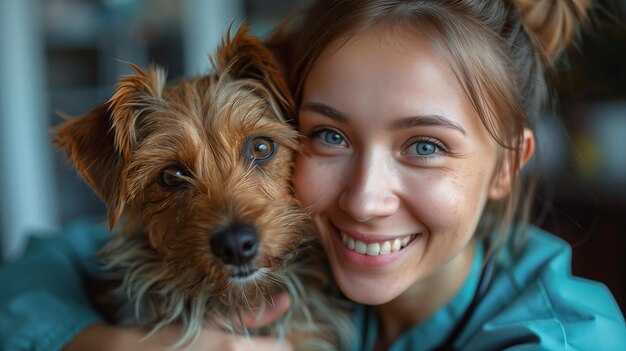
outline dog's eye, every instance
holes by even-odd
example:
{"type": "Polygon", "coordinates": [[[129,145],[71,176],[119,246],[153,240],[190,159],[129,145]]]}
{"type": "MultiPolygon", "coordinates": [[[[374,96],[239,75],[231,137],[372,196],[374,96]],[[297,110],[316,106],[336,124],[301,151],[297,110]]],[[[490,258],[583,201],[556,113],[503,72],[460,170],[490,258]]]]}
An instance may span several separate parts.
{"type": "Polygon", "coordinates": [[[277,144],[272,140],[266,137],[255,137],[248,140],[244,150],[244,154],[247,159],[256,163],[264,163],[271,159],[275,152],[277,148],[277,144]]]}
{"type": "Polygon", "coordinates": [[[165,188],[172,190],[177,189],[188,186],[188,184],[185,179],[187,176],[185,172],[182,168],[178,166],[173,165],[167,167],[162,170],[159,176],[158,181],[159,185],[165,188]]]}

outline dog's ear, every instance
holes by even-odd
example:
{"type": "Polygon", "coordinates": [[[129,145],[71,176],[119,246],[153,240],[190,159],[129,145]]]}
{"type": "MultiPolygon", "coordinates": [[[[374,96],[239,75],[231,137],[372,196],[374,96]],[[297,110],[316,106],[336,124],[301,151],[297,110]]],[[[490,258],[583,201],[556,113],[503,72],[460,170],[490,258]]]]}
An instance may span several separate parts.
{"type": "Polygon", "coordinates": [[[274,97],[283,118],[290,119],[294,118],[295,109],[295,105],[282,72],[278,63],[274,56],[259,39],[249,33],[247,26],[241,26],[232,39],[230,33],[230,27],[212,62],[217,74],[220,75],[227,74],[234,79],[252,79],[261,82],[270,92],[274,97]]]}
{"type": "Polygon", "coordinates": [[[146,73],[133,64],[136,73],[121,79],[113,96],[110,100],[84,115],[70,119],[54,129],[53,143],[58,147],[65,150],[80,176],[84,178],[106,205],[108,213],[108,223],[111,230],[121,217],[126,204],[125,190],[121,185],[124,169],[138,141],[142,116],[158,108],[164,104],[161,96],[165,79],[165,73],[157,68],[150,68],[146,73]]]}
{"type": "Polygon", "coordinates": [[[116,86],[116,91],[109,101],[111,127],[114,132],[115,145],[127,162],[131,154],[140,138],[140,126],[143,121],[143,117],[150,113],[163,109],[166,104],[162,96],[166,80],[166,74],[164,70],[155,66],[150,66],[148,70],[144,71],[134,64],[128,63],[136,72],[122,78],[116,86]]]}

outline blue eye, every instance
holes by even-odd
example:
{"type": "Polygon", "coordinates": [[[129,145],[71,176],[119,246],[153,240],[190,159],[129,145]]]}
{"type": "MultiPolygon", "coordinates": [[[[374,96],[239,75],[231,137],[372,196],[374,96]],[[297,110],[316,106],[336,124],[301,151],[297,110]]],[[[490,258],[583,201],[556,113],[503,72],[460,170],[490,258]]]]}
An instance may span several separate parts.
{"type": "Polygon", "coordinates": [[[342,135],[337,132],[333,131],[324,131],[322,134],[324,141],[329,144],[335,145],[339,145],[343,143],[344,139],[342,135]]]}
{"type": "Polygon", "coordinates": [[[426,156],[434,154],[437,150],[437,146],[434,144],[430,142],[418,142],[414,144],[415,150],[417,154],[422,156],[426,156]]]}
{"type": "Polygon", "coordinates": [[[446,147],[442,143],[436,139],[432,138],[421,138],[410,143],[406,149],[405,153],[411,155],[415,157],[434,157],[441,154],[445,155],[449,152],[446,147]]]}
{"type": "Polygon", "coordinates": [[[312,136],[318,139],[325,144],[332,146],[342,146],[347,143],[343,135],[337,131],[330,129],[323,129],[312,132],[312,136]]]}

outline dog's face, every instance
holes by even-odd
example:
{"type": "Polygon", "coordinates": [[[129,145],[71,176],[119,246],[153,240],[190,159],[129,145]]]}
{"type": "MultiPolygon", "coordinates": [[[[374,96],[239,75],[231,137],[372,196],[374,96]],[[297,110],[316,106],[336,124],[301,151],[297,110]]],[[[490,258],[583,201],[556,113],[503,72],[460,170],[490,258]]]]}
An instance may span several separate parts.
{"type": "Polygon", "coordinates": [[[245,283],[281,266],[285,257],[301,242],[306,219],[293,196],[291,181],[294,154],[297,148],[297,133],[285,120],[293,117],[294,107],[285,83],[271,55],[257,40],[240,29],[232,40],[225,40],[214,59],[215,74],[164,86],[165,74],[158,67],[144,71],[134,66],[136,73],[121,80],[113,97],[106,103],[85,115],[67,122],[58,128],[55,143],[66,150],[77,170],[107,205],[110,228],[124,215],[131,223],[140,225],[143,233],[148,236],[151,247],[163,257],[168,267],[182,284],[192,284],[198,289],[210,284],[216,292],[234,282],[245,283]]]}

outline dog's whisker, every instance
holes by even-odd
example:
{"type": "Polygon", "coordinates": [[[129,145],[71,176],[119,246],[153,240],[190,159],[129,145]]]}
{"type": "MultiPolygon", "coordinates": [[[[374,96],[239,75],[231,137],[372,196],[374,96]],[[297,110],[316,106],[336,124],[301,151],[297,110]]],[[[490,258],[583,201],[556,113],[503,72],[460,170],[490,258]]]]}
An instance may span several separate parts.
{"type": "Polygon", "coordinates": [[[272,282],[277,285],[282,287],[284,285],[284,281],[283,279],[278,277],[274,274],[269,274],[266,276],[269,281],[272,282]]]}
{"type": "Polygon", "coordinates": [[[247,309],[248,310],[253,313],[254,313],[254,310],[252,306],[249,301],[245,291],[245,289],[241,289],[241,296],[242,302],[247,309]]]}
{"type": "Polygon", "coordinates": [[[268,292],[269,298],[271,300],[267,302],[273,307],[275,307],[275,300],[274,302],[273,296],[271,292],[268,292]]]}
{"type": "Polygon", "coordinates": [[[255,281],[256,292],[257,290],[259,294],[264,301],[272,307],[274,307],[275,306],[274,301],[272,295],[268,288],[269,301],[267,298],[265,294],[256,282],[255,281]]]}

